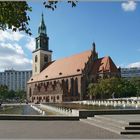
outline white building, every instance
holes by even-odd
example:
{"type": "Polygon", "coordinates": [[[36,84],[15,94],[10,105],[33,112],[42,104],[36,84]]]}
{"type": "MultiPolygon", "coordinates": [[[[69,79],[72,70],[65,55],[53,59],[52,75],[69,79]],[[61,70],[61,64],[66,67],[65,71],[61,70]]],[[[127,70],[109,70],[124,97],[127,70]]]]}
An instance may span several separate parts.
{"type": "Polygon", "coordinates": [[[28,80],[29,80],[32,75],[32,71],[31,70],[25,71],[8,70],[7,70],[3,71],[5,72],[0,72],[0,85],[7,85],[9,90],[15,90],[13,91],[22,90],[26,91],[26,84],[28,80]]]}
{"type": "Polygon", "coordinates": [[[121,77],[126,78],[139,77],[140,77],[140,67],[134,67],[132,68],[121,68],[121,77]]]}

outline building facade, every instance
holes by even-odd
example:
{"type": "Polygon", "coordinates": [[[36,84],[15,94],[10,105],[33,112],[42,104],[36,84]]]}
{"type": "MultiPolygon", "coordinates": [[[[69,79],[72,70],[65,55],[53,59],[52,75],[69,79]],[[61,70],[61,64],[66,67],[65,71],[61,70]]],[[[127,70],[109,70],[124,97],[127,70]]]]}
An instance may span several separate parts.
{"type": "Polygon", "coordinates": [[[140,77],[140,67],[133,67],[131,68],[121,68],[121,77],[123,78],[127,78],[140,77]]]}
{"type": "Polygon", "coordinates": [[[27,82],[30,78],[32,76],[32,72],[31,70],[27,71],[23,71],[9,70],[5,70],[4,72],[0,72],[0,85],[5,85],[7,86],[9,90],[15,90],[13,91],[21,90],[26,91],[27,86],[27,82]]]}
{"type": "Polygon", "coordinates": [[[120,74],[116,66],[112,60],[109,56],[101,58],[98,58],[98,54],[96,51],[96,47],[94,42],[92,45],[92,49],[72,56],[57,60],[53,61],[51,56],[52,52],[49,48],[49,37],[47,36],[45,22],[44,24],[43,14],[42,16],[42,20],[40,25],[38,29],[38,36],[36,39],[36,48],[33,52],[33,74],[27,84],[27,97],[30,102],[58,102],[73,101],[82,100],[87,98],[87,88],[88,84],[92,82],[96,82],[100,78],[105,78],[115,76],[120,76],[120,74]]]}

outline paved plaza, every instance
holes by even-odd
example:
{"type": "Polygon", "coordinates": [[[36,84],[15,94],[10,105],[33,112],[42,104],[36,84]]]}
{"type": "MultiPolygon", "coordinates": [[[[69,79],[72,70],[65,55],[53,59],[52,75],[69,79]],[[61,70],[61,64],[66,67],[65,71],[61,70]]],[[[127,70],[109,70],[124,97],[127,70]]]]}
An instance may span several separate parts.
{"type": "Polygon", "coordinates": [[[120,139],[127,138],[127,137],[116,134],[101,128],[96,127],[92,125],[87,124],[80,121],[0,121],[0,138],[24,138],[28,139],[29,138],[46,138],[61,139],[66,138],[85,139],[120,139]]]}
{"type": "Polygon", "coordinates": [[[136,114],[129,115],[131,114],[127,115],[102,115],[102,117],[107,117],[105,118],[112,119],[118,121],[127,122],[125,123],[130,122],[137,122],[135,121],[140,122],[140,115],[138,114],[134,115],[136,114]]]}

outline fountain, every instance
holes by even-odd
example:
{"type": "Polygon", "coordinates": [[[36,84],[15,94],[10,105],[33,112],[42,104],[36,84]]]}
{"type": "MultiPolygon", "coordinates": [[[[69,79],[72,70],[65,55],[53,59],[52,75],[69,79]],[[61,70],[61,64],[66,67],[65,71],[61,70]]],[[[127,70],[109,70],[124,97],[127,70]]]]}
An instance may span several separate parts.
{"type": "Polygon", "coordinates": [[[27,105],[23,104],[25,105],[21,104],[22,105],[16,104],[11,105],[5,104],[7,105],[2,105],[0,108],[0,114],[8,114],[12,115],[10,114],[17,115],[47,115],[45,114],[50,115],[54,114],[52,115],[56,114],[55,113],[51,111],[41,109],[39,106],[40,105],[27,105]]]}

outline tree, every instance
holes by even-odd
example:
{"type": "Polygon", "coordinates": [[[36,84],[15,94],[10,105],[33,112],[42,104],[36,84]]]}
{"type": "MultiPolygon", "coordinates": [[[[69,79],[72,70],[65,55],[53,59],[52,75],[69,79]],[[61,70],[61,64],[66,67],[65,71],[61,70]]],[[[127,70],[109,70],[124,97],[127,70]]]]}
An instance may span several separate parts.
{"type": "Polygon", "coordinates": [[[134,77],[136,78],[131,78],[130,81],[136,89],[137,90],[136,95],[136,96],[140,96],[140,78],[138,77],[134,77]]]}
{"type": "Polygon", "coordinates": [[[89,95],[93,98],[93,96],[96,100],[97,91],[98,92],[97,88],[98,84],[94,83],[95,84],[91,83],[88,85],[88,91],[89,95]]]}
{"type": "Polygon", "coordinates": [[[103,94],[101,93],[103,93],[101,87],[102,86],[98,83],[90,83],[88,87],[88,93],[91,97],[92,95],[92,98],[97,99],[103,98],[103,94]]]}
{"type": "Polygon", "coordinates": [[[7,98],[8,88],[8,87],[4,85],[0,85],[0,98],[1,100],[5,100],[7,98]]]}
{"type": "Polygon", "coordinates": [[[26,32],[27,34],[31,35],[30,28],[28,26],[30,18],[27,14],[28,11],[31,11],[31,7],[28,6],[27,2],[23,1],[9,2],[11,1],[1,1],[0,4],[0,28],[1,30],[12,29],[13,31],[17,31],[17,30],[26,32]]]}
{"type": "MultiPolygon", "coordinates": [[[[54,10],[57,8],[57,3],[61,1],[55,0],[45,0],[47,1],[43,1],[45,2],[43,3],[45,7],[49,9],[54,10]]],[[[75,7],[77,2],[77,0],[68,0],[67,2],[71,4],[72,7],[75,7]]]]}
{"type": "Polygon", "coordinates": [[[8,91],[6,95],[6,99],[14,99],[15,97],[15,91],[11,90],[9,91],[8,91]]]}
{"type": "Polygon", "coordinates": [[[18,99],[18,101],[24,101],[26,98],[26,92],[21,90],[16,91],[10,90],[8,90],[8,87],[4,85],[0,85],[0,100],[5,101],[8,99],[11,99],[9,100],[14,99],[18,99]]]}
{"type": "MultiPolygon", "coordinates": [[[[27,12],[31,12],[32,10],[32,9],[28,4],[26,1],[1,1],[0,4],[0,30],[3,30],[12,29],[12,31],[23,31],[28,34],[31,35],[31,31],[29,27],[28,27],[30,19],[30,18],[27,14],[27,12]]],[[[47,0],[43,3],[46,8],[53,10],[57,8],[57,3],[60,1],[49,0],[47,0]]],[[[73,6],[71,7],[75,7],[77,1],[76,0],[72,0],[67,2],[73,6]]]]}
{"type": "Polygon", "coordinates": [[[26,98],[26,94],[25,91],[21,90],[19,90],[15,92],[15,96],[18,100],[22,101],[26,98]]]}
{"type": "Polygon", "coordinates": [[[101,79],[97,82],[99,83],[90,83],[88,87],[88,92],[90,95],[94,95],[96,98],[101,99],[105,99],[112,98],[112,96],[113,94],[115,98],[120,98],[127,97],[138,96],[140,93],[140,78],[138,79],[133,79],[129,80],[121,78],[116,78],[112,77],[112,78],[105,79],[101,79]]]}

